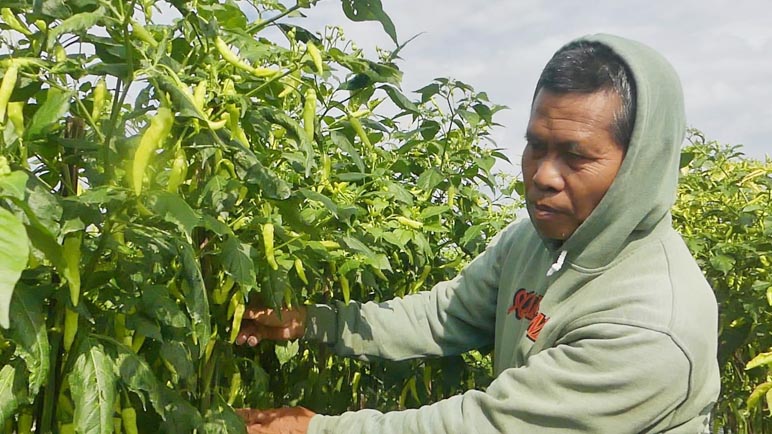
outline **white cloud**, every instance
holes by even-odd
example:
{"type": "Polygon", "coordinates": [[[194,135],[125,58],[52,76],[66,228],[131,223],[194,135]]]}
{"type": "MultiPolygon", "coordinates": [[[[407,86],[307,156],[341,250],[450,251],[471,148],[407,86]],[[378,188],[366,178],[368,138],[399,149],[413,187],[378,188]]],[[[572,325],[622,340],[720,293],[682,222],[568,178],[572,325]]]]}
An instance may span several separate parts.
{"type": "MultiPolygon", "coordinates": [[[[505,126],[494,134],[500,146],[507,147],[513,159],[518,160],[532,92],[540,70],[555,50],[568,41],[583,34],[605,32],[640,40],[663,53],[679,72],[684,86],[690,124],[705,131],[709,137],[728,143],[743,143],[747,154],[760,158],[772,152],[772,83],[772,32],[768,31],[772,9],[765,0],[685,0],[677,2],[653,0],[578,2],[574,0],[527,1],[495,0],[472,2],[465,0],[390,0],[382,3],[394,22],[401,40],[421,32],[426,32],[403,50],[401,68],[405,73],[404,89],[414,90],[437,76],[452,76],[487,92],[492,101],[509,106],[510,110],[500,113],[497,120],[505,126]]],[[[313,30],[321,30],[324,24],[342,24],[348,36],[364,48],[391,47],[391,42],[377,23],[352,23],[343,16],[339,0],[326,0],[307,12],[308,18],[300,22],[313,30]]]]}

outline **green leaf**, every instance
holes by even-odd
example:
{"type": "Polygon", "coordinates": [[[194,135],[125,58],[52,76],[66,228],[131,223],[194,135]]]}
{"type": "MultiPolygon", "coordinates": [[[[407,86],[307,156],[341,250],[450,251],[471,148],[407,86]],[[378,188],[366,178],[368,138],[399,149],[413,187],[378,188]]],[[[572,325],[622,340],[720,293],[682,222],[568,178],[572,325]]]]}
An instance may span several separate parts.
{"type": "Polygon", "coordinates": [[[441,173],[435,168],[430,168],[423,172],[419,177],[416,183],[419,188],[426,192],[430,192],[441,182],[445,179],[441,173]]]}
{"type": "Polygon", "coordinates": [[[420,129],[420,133],[424,140],[430,140],[434,139],[439,131],[440,131],[441,125],[437,122],[433,120],[427,120],[421,124],[420,129]]]}
{"type": "Polygon", "coordinates": [[[363,161],[359,153],[346,136],[346,135],[338,131],[333,131],[330,135],[332,142],[342,150],[349,154],[349,155],[356,165],[360,172],[365,172],[366,169],[363,161]]]}
{"type": "Polygon", "coordinates": [[[482,235],[483,231],[481,225],[474,225],[465,230],[464,234],[459,242],[462,245],[466,245],[472,242],[482,235]]]}
{"type": "Polygon", "coordinates": [[[296,339],[295,341],[276,343],[275,348],[275,353],[279,362],[280,366],[284,365],[297,355],[299,348],[299,343],[296,339]]]}
{"type": "Polygon", "coordinates": [[[47,45],[52,46],[58,37],[67,33],[78,33],[88,29],[96,25],[105,14],[105,10],[101,7],[92,12],[85,12],[74,15],[66,19],[60,24],[49,31],[47,45]]]}
{"type": "Polygon", "coordinates": [[[208,434],[246,434],[246,429],[244,421],[241,417],[237,415],[234,411],[224,400],[217,396],[213,406],[208,409],[205,417],[203,433],[208,434]]]}
{"type": "Polygon", "coordinates": [[[397,45],[398,43],[395,27],[389,16],[383,10],[381,0],[342,0],[343,10],[346,16],[353,21],[357,22],[366,21],[379,21],[382,25],[384,30],[397,45]]]}
{"type": "Polygon", "coordinates": [[[178,247],[179,252],[182,259],[183,273],[186,285],[182,285],[183,293],[187,310],[192,321],[194,342],[199,344],[200,355],[202,356],[211,334],[209,305],[207,298],[207,294],[200,267],[194,253],[192,246],[186,243],[180,243],[178,247]]]}
{"type": "Polygon", "coordinates": [[[74,424],[78,433],[87,434],[100,434],[113,432],[113,416],[116,393],[116,377],[112,360],[107,356],[101,344],[91,339],[84,339],[79,348],[80,352],[69,375],[69,382],[74,403],[74,424]]]}
{"type": "Polygon", "coordinates": [[[38,137],[42,135],[55,123],[64,117],[69,111],[71,93],[59,90],[55,88],[50,88],[47,92],[46,100],[33,116],[32,120],[29,127],[25,133],[25,140],[30,140],[38,137]]]}
{"type": "Polygon", "coordinates": [[[145,393],[151,404],[158,414],[164,417],[165,413],[165,408],[161,392],[162,386],[144,359],[138,356],[125,347],[117,347],[118,351],[118,356],[116,359],[116,370],[121,381],[127,388],[143,398],[145,393]]]}
{"type": "Polygon", "coordinates": [[[690,162],[695,159],[695,154],[692,152],[687,152],[685,151],[681,153],[680,157],[679,168],[683,168],[689,165],[690,162]]]}
{"type": "Polygon", "coordinates": [[[14,214],[4,208],[0,208],[0,327],[9,328],[9,311],[12,295],[17,282],[26,266],[29,255],[29,240],[23,224],[14,214]]]}
{"type": "Polygon", "coordinates": [[[356,214],[356,208],[350,207],[339,207],[328,197],[322,194],[309,189],[300,189],[300,192],[309,200],[320,202],[339,220],[348,220],[352,215],[356,214]]]}
{"type": "Polygon", "coordinates": [[[183,342],[175,341],[167,341],[162,344],[161,349],[161,356],[174,370],[173,374],[181,379],[188,379],[194,375],[194,367],[190,353],[183,342]]]}
{"type": "Polygon", "coordinates": [[[433,83],[413,92],[420,93],[422,97],[421,102],[425,103],[431,99],[431,97],[439,93],[440,91],[440,87],[438,83],[433,83]]]}
{"type": "Polygon", "coordinates": [[[734,258],[725,255],[719,254],[710,258],[710,264],[718,271],[724,274],[726,274],[734,268],[736,261],[734,258]]]}
{"type": "Polygon", "coordinates": [[[745,370],[749,370],[763,365],[768,365],[772,364],[772,352],[768,352],[759,354],[746,364],[745,370]]]}
{"type": "Polygon", "coordinates": [[[438,206],[432,206],[428,207],[421,211],[420,216],[422,220],[431,218],[435,216],[440,215],[448,211],[450,211],[450,207],[446,205],[440,205],[438,206]]]}
{"type": "Polygon", "coordinates": [[[287,199],[291,194],[291,189],[289,184],[280,178],[272,171],[268,169],[258,162],[256,162],[248,169],[245,181],[246,183],[259,185],[262,189],[262,193],[267,197],[272,199],[283,200],[287,199]]]}
{"type": "Polygon", "coordinates": [[[248,244],[241,243],[237,237],[232,236],[223,244],[222,257],[223,264],[228,272],[239,284],[251,287],[255,285],[256,279],[254,264],[249,253],[254,249],[248,244]]]}
{"type": "Polygon", "coordinates": [[[391,86],[384,86],[380,87],[385,91],[395,105],[401,109],[413,114],[419,114],[420,110],[418,106],[412,102],[406,97],[398,90],[391,86]]]}
{"type": "Polygon", "coordinates": [[[154,77],[158,82],[159,88],[169,94],[174,106],[179,112],[179,116],[199,119],[203,121],[207,121],[205,114],[200,111],[196,106],[190,93],[184,89],[180,88],[178,84],[168,76],[160,74],[154,77]]]}
{"type": "Polygon", "coordinates": [[[761,397],[765,395],[769,390],[772,390],[772,382],[766,382],[757,386],[746,401],[748,409],[755,408],[758,404],[761,397]]]}
{"type": "Polygon", "coordinates": [[[313,147],[313,138],[308,136],[303,128],[291,117],[284,113],[272,108],[265,107],[260,110],[260,114],[272,122],[281,126],[286,129],[290,136],[297,141],[306,156],[304,167],[305,169],[305,176],[308,177],[315,166],[315,151],[313,147]]]}
{"type": "Polygon", "coordinates": [[[46,381],[49,373],[50,354],[45,315],[48,311],[44,307],[45,297],[35,288],[22,287],[19,291],[15,291],[11,306],[11,323],[10,336],[16,344],[16,351],[25,362],[29,373],[29,388],[30,396],[35,396],[46,381]]]}
{"type": "Polygon", "coordinates": [[[363,254],[367,256],[374,256],[376,252],[374,252],[361,241],[359,239],[349,236],[345,236],[341,239],[347,246],[353,250],[363,254]]]}
{"type": "Polygon", "coordinates": [[[165,416],[164,421],[159,432],[170,433],[191,433],[200,428],[203,422],[200,413],[189,403],[180,397],[179,393],[163,386],[161,389],[165,410],[165,416]]]}
{"type": "Polygon", "coordinates": [[[165,286],[159,285],[150,285],[152,286],[143,287],[141,297],[145,312],[149,313],[160,322],[171,327],[187,329],[190,325],[187,317],[176,303],[172,299],[168,290],[165,286]]]}
{"type": "Polygon", "coordinates": [[[19,171],[15,171],[7,175],[0,176],[0,191],[2,195],[19,200],[24,200],[25,196],[25,190],[28,178],[28,176],[25,172],[19,171]]]}
{"type": "Polygon", "coordinates": [[[151,193],[148,199],[148,207],[162,218],[167,221],[176,225],[185,233],[190,237],[194,228],[201,224],[201,217],[179,195],[173,193],[162,191],[151,193]]]}
{"type": "Polygon", "coordinates": [[[0,424],[11,419],[22,402],[26,400],[25,392],[25,386],[23,382],[25,375],[21,367],[17,364],[7,363],[0,370],[0,424]]]}

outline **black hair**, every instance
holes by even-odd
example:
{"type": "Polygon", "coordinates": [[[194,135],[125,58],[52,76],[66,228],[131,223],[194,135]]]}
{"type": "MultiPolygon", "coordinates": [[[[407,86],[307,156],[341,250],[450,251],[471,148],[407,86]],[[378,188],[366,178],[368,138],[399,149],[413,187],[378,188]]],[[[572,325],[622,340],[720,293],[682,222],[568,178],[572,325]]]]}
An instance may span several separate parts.
{"type": "Polygon", "coordinates": [[[620,97],[621,103],[620,110],[615,114],[611,132],[618,144],[627,150],[635,122],[636,93],[635,84],[632,73],[624,60],[607,46],[599,42],[587,41],[575,41],[565,46],[555,53],[543,70],[538,81],[534,95],[534,101],[541,88],[558,94],[573,93],[592,93],[602,91],[612,91],[620,97]]]}

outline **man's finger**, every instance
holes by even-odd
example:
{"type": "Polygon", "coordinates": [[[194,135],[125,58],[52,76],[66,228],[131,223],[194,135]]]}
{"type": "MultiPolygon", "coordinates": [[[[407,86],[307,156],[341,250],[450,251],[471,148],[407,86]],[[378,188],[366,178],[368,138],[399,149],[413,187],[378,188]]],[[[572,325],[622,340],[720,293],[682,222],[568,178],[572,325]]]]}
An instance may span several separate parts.
{"type": "Polygon", "coordinates": [[[293,339],[297,337],[294,329],[287,327],[268,327],[257,324],[251,320],[244,320],[240,330],[235,341],[236,345],[248,345],[252,347],[256,346],[259,342],[265,339],[277,341],[293,339]]]}
{"type": "Polygon", "coordinates": [[[265,424],[269,422],[277,417],[277,411],[274,409],[267,410],[249,409],[236,409],[236,413],[244,420],[247,425],[256,424],[265,424]]]}
{"type": "Polygon", "coordinates": [[[256,324],[252,321],[242,321],[241,327],[239,332],[235,341],[236,345],[242,345],[249,342],[248,341],[252,336],[259,342],[258,329],[256,324]]]}
{"type": "Polygon", "coordinates": [[[281,317],[279,317],[279,312],[275,310],[266,308],[247,308],[244,314],[244,318],[253,320],[262,325],[272,327],[283,327],[302,320],[302,315],[298,310],[292,309],[291,310],[285,309],[281,309],[281,317]]]}
{"type": "Polygon", "coordinates": [[[247,425],[247,434],[277,434],[277,432],[268,428],[267,429],[264,425],[258,424],[254,424],[252,425],[247,425]]]}

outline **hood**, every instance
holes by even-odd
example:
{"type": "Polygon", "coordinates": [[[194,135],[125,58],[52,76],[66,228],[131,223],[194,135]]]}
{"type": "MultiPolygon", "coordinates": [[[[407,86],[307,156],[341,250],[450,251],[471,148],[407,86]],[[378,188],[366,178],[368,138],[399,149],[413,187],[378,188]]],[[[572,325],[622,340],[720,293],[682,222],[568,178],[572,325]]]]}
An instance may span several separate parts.
{"type": "Polygon", "coordinates": [[[636,88],[636,114],[632,136],[620,170],[606,194],[590,215],[560,247],[562,259],[580,268],[592,270],[604,267],[611,263],[629,242],[643,236],[664,220],[670,226],[670,210],[676,199],[681,145],[685,135],[685,118],[683,94],[679,79],[674,69],[659,53],[640,43],[616,36],[598,34],[579,39],[599,42],[609,47],[626,62],[632,73],[636,88]]]}

